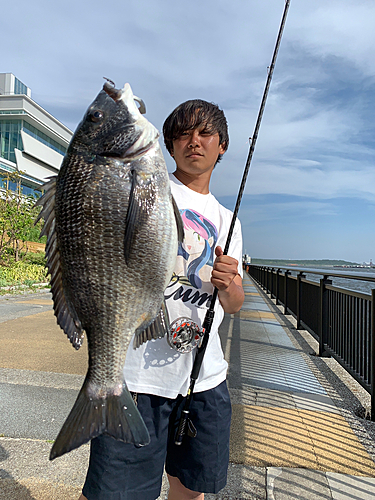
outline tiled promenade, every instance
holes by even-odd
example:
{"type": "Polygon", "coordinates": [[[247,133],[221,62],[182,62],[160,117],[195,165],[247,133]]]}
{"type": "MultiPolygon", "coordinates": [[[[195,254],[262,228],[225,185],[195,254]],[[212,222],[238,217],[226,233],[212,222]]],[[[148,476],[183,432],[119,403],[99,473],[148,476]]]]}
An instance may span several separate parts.
{"type": "MultiPolygon", "coordinates": [[[[233,407],[231,450],[228,485],[219,495],[206,495],[206,500],[222,499],[241,500],[331,499],[336,500],[367,500],[375,498],[375,464],[311,369],[278,311],[255,285],[247,275],[244,280],[246,298],[243,308],[238,314],[226,316],[221,331],[223,348],[230,366],[228,378],[233,407]]],[[[88,444],[52,462],[48,460],[50,447],[74,401],[87,367],[87,347],[76,352],[56,325],[49,293],[0,299],[0,500],[70,500],[78,498],[85,475],[88,457],[88,444]]],[[[167,485],[165,481],[160,499],[165,499],[167,485]]]]}
{"type": "Polygon", "coordinates": [[[228,337],[222,333],[222,340],[230,366],[228,378],[233,404],[233,417],[231,451],[231,462],[245,466],[250,478],[243,481],[241,498],[274,500],[301,499],[367,500],[375,498],[375,464],[355,435],[347,422],[310,369],[303,356],[300,347],[296,344],[284,318],[279,311],[254,284],[246,274],[244,281],[246,299],[241,312],[226,320],[228,337]]]}

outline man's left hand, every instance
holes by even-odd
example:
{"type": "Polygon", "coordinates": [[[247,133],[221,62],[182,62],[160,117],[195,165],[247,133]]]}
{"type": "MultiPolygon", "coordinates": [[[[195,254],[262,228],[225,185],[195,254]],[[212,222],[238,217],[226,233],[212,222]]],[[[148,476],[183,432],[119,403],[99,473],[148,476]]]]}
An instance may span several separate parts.
{"type": "Polygon", "coordinates": [[[213,268],[211,279],[211,283],[221,291],[228,289],[234,279],[238,274],[238,261],[232,257],[223,254],[223,250],[219,245],[215,249],[216,258],[214,263],[213,268]]]}

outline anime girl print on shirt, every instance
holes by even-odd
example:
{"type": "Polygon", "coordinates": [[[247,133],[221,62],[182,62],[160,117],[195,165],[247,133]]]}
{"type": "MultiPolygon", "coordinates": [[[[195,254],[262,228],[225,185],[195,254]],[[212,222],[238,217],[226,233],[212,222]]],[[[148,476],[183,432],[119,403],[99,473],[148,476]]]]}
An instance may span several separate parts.
{"type": "Polygon", "coordinates": [[[214,251],[217,240],[217,230],[214,224],[202,215],[195,211],[190,209],[184,209],[180,211],[184,226],[184,238],[183,242],[179,244],[178,255],[176,261],[175,272],[165,294],[166,299],[173,297],[174,300],[180,300],[200,306],[211,299],[212,293],[211,275],[214,261],[214,251]]]}

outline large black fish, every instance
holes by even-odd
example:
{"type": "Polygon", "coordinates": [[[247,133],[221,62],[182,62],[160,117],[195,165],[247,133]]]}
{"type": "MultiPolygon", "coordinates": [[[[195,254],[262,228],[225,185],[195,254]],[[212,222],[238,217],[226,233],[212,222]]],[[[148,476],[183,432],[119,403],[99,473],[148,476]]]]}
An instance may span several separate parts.
{"type": "Polygon", "coordinates": [[[171,195],[166,165],[158,142],[158,132],[140,112],[128,83],[119,91],[107,82],[87,111],[72,139],[58,175],[45,185],[45,193],[37,204],[44,205],[40,215],[45,221],[42,233],[47,235],[46,253],[55,313],[58,322],[74,346],[79,349],[86,331],[89,345],[89,368],[79,395],[51,450],[50,459],[56,458],[105,432],[119,440],[145,445],[150,441],[148,431],[126,387],[123,371],[127,348],[134,332],[134,348],[149,339],[163,336],[169,324],[162,295],[171,277],[177,252],[178,239],[182,234],[182,223],[171,195]]]}

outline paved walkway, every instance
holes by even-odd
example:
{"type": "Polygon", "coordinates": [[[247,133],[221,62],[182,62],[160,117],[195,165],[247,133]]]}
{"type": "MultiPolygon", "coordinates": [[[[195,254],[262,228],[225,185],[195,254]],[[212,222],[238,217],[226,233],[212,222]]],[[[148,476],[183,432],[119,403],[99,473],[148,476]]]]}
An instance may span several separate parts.
{"type": "MultiPolygon", "coordinates": [[[[323,387],[312,372],[278,311],[255,285],[247,275],[244,280],[246,298],[243,308],[238,314],[226,316],[221,331],[223,348],[230,365],[228,379],[233,405],[233,418],[228,486],[219,495],[206,495],[206,500],[271,500],[304,499],[366,500],[375,498],[375,464],[323,387]]],[[[87,367],[87,347],[74,351],[54,320],[50,294],[43,293],[0,300],[0,444],[0,500],[69,500],[78,498],[88,463],[88,444],[52,462],[48,458],[51,445],[74,401],[87,367]]],[[[161,500],[165,498],[168,484],[164,480],[161,500]]]]}
{"type": "MultiPolygon", "coordinates": [[[[230,318],[226,317],[222,335],[222,341],[230,367],[228,377],[233,407],[233,415],[231,441],[231,463],[241,464],[248,477],[242,480],[242,495],[234,498],[275,500],[302,499],[368,500],[375,498],[375,464],[325,390],[314,375],[303,357],[301,349],[292,342],[293,337],[284,317],[246,274],[244,281],[246,300],[240,312],[230,318]]],[[[222,498],[233,498],[223,492],[222,498]]]]}

